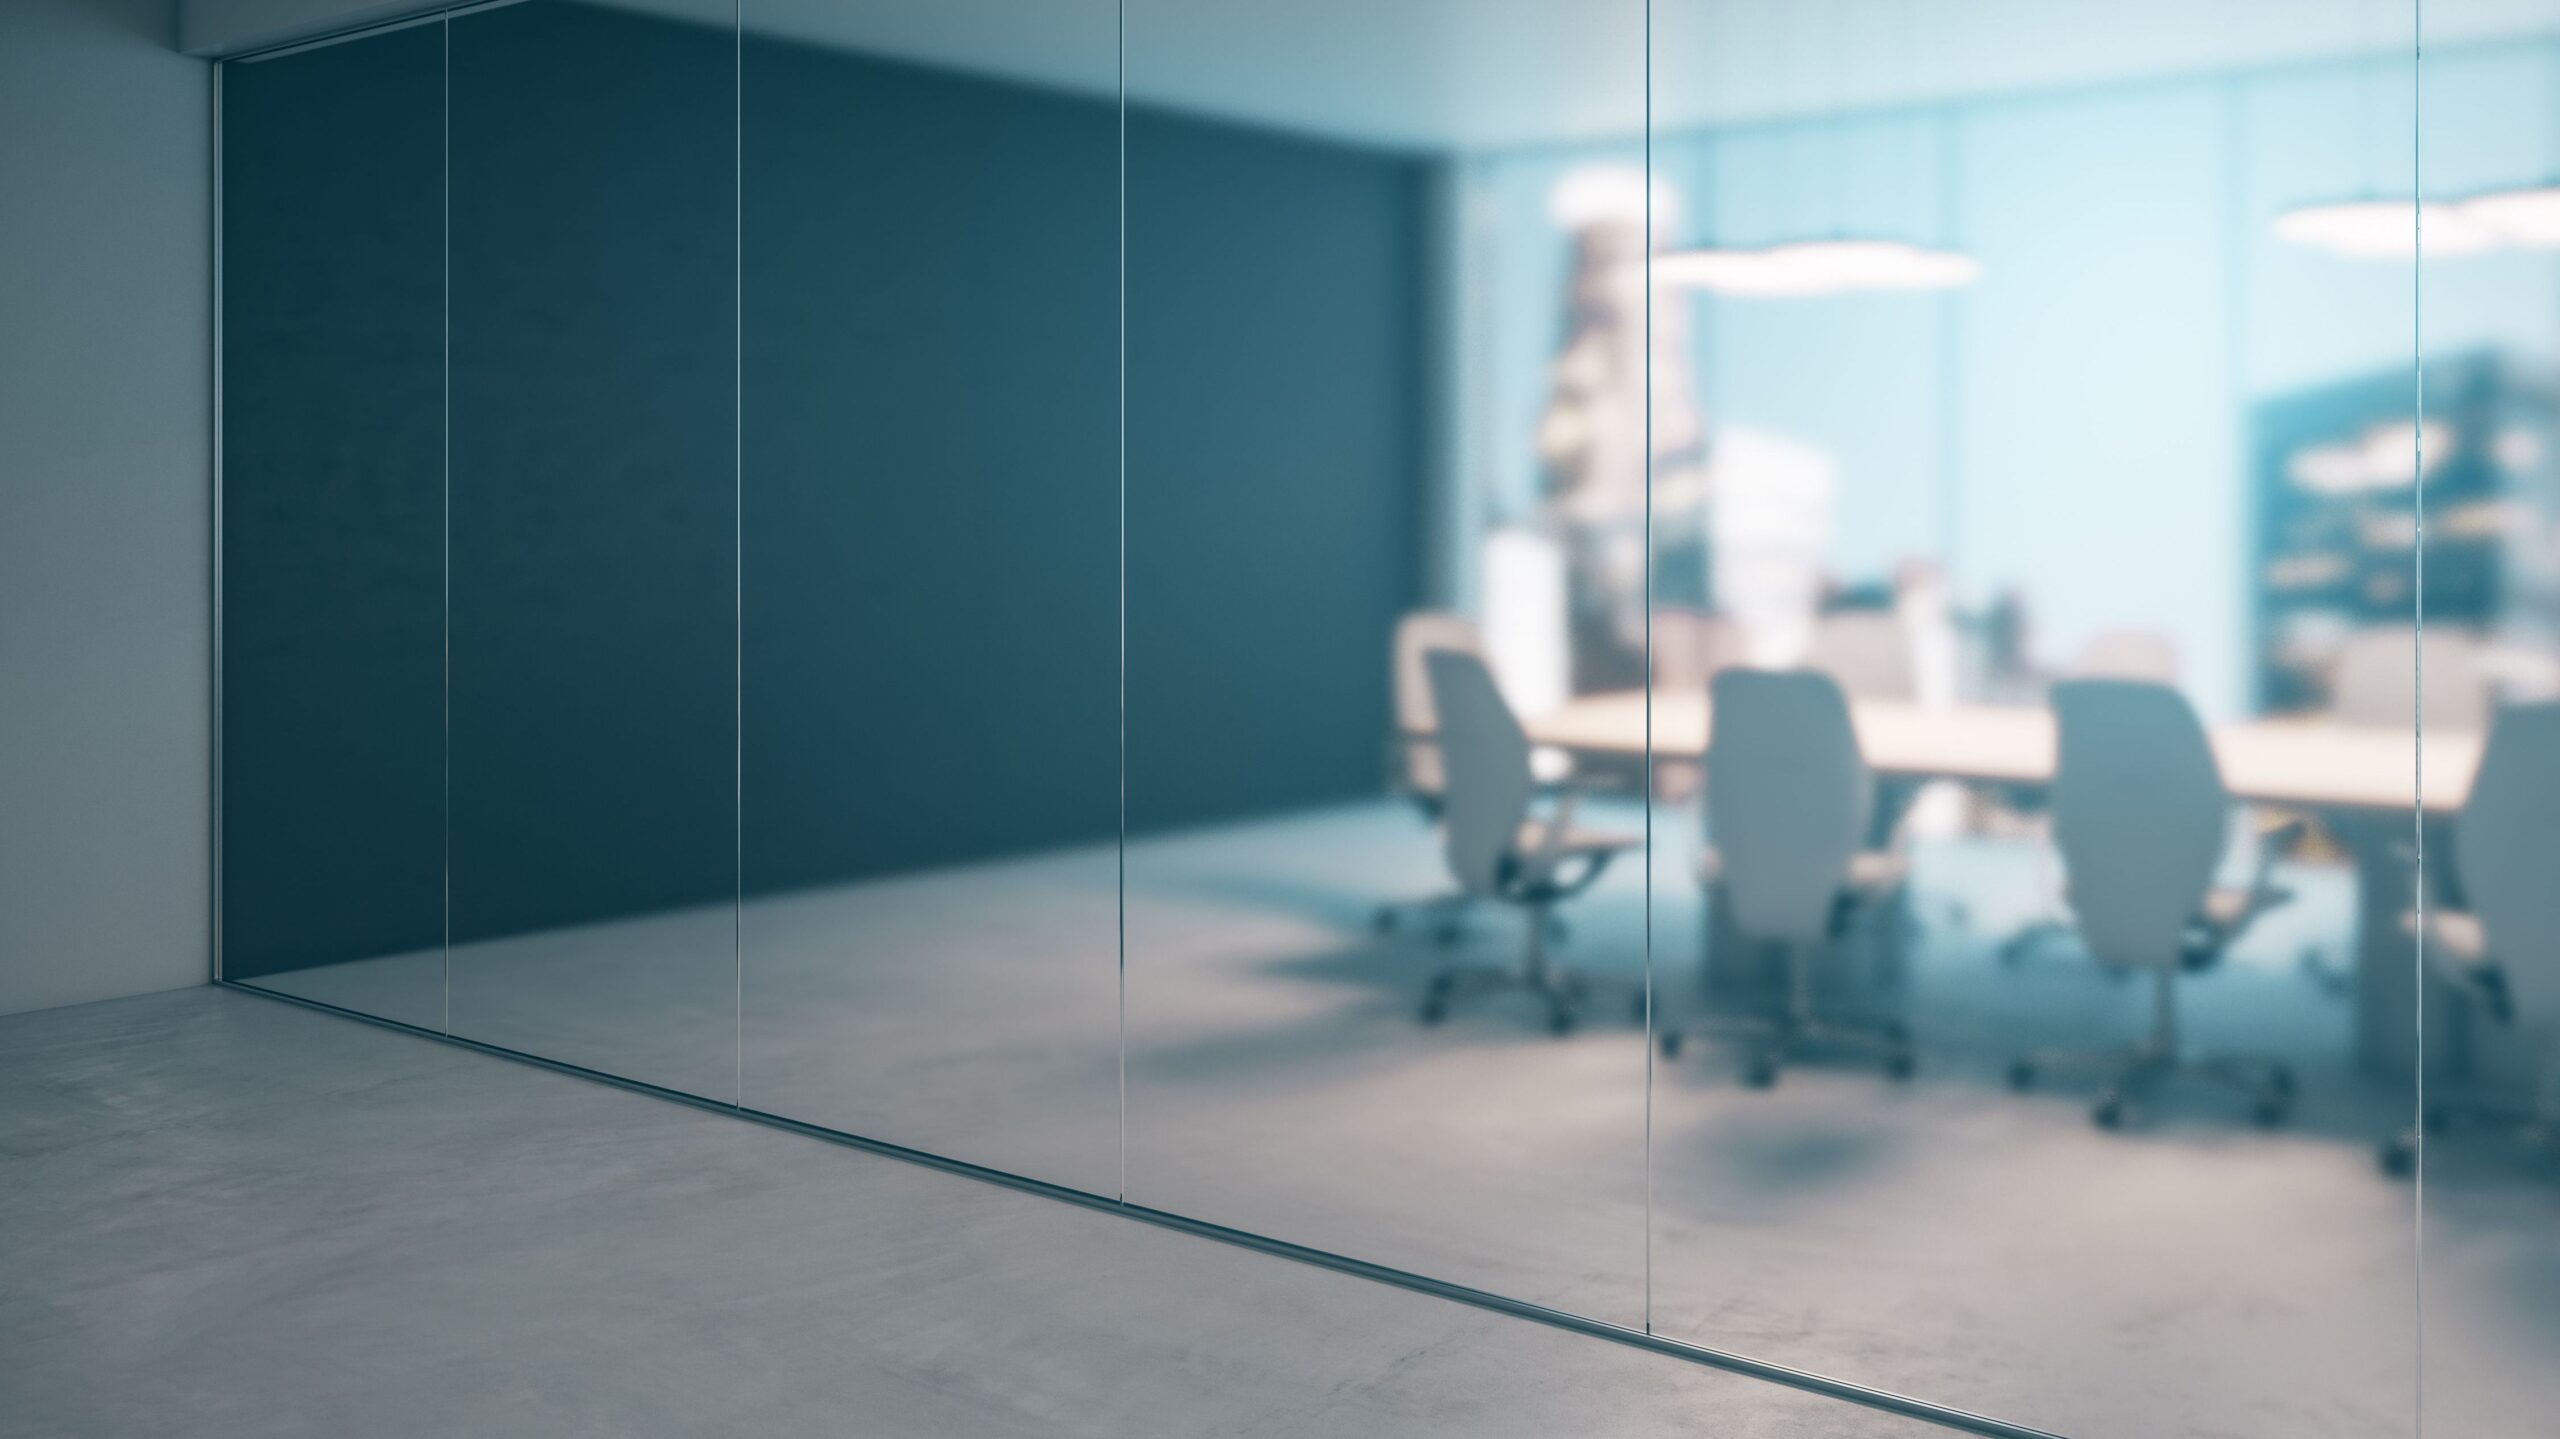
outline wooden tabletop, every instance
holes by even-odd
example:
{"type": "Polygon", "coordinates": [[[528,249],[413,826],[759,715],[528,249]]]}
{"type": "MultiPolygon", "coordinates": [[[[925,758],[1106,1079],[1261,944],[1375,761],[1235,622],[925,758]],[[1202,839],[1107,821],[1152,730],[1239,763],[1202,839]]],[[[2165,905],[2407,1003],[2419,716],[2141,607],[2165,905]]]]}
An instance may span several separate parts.
{"type": "MultiPolygon", "coordinates": [[[[2420,749],[2406,728],[2361,726],[2320,719],[2251,719],[2210,728],[2210,737],[2225,784],[2235,798],[2313,810],[2407,812],[2416,789],[2420,749]]],[[[1856,702],[1852,717],[1866,760],[1880,774],[1903,778],[1939,778],[2033,786],[2050,782],[2055,764],[2055,728],[2050,711],[2043,707],[1856,702]]],[[[1640,690],[1581,697],[1524,725],[1536,743],[1588,754],[1638,757],[1645,753],[1647,696],[1640,690]]],[[[2432,812],[2450,812],[2462,804],[2478,761],[2482,738],[2475,732],[2436,733],[2424,741],[2425,807],[2432,812]]],[[[1657,757],[1697,759],[1705,753],[1712,718],[1706,695],[1698,691],[1661,692],[1652,699],[1652,740],[1657,757]]]]}

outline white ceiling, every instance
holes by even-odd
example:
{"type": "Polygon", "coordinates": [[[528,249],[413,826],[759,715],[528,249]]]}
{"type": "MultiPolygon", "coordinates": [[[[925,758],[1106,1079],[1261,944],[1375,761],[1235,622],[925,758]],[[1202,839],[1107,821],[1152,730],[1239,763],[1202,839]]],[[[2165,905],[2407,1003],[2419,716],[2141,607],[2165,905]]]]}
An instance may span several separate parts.
{"type": "MultiPolygon", "coordinates": [[[[754,31],[1088,92],[1116,91],[1124,17],[1128,88],[1133,98],[1278,127],[1401,146],[1474,149],[1638,133],[1645,117],[1646,0],[1124,0],[1062,0],[742,0],[746,24],[754,31]]],[[[1661,129],[1939,98],[2062,88],[2408,49],[2413,0],[1651,0],[1652,110],[1661,129]]],[[[2560,28],[2560,0],[2425,0],[2425,40],[2431,46],[2560,28]]],[[[184,0],[190,50],[225,49],[224,16],[283,9],[381,12],[384,0],[184,0]]],[[[626,6],[727,24],[734,0],[610,0],[626,6]]]]}

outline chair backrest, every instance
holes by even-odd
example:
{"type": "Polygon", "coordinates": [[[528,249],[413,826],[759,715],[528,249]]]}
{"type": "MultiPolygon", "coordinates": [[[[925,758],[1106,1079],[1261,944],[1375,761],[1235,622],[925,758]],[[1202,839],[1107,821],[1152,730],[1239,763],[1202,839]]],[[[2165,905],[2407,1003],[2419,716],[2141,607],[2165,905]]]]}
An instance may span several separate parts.
{"type": "Polygon", "coordinates": [[[1897,614],[1882,610],[1847,610],[1823,616],[1816,625],[1805,660],[1806,667],[1829,674],[1847,694],[1861,700],[1910,702],[1918,696],[1917,664],[1910,634],[1897,614]]]}
{"type": "Polygon", "coordinates": [[[1816,943],[1828,933],[1834,905],[1868,827],[1874,791],[1839,683],[1822,671],[1727,668],[1711,684],[1712,728],[1706,764],[1706,822],[1721,861],[1723,892],[1739,931],[1765,940],[1816,943]]]}
{"type": "Polygon", "coordinates": [[[2502,968],[2519,1023],[2546,1032],[2560,1030],[2560,885],[2553,880],[2553,856],[2560,851],[2560,701],[2514,705],[2500,711],[2489,733],[2469,797],[2459,817],[2455,861],[2465,895],[2480,921],[2489,952],[2502,968]]]}
{"type": "Polygon", "coordinates": [[[1413,793],[1429,796],[1440,794],[1444,784],[1442,759],[1436,742],[1413,737],[1432,733],[1437,724],[1425,656],[1437,649],[1474,654],[1482,654],[1480,634],[1472,619],[1447,611],[1412,611],[1398,619],[1392,642],[1392,689],[1397,730],[1395,753],[1401,757],[1400,782],[1413,793]]]}
{"type": "Polygon", "coordinates": [[[2426,728],[2479,729],[2488,725],[2492,709],[2493,684],[2478,640],[2464,629],[2434,628],[2424,634],[2423,677],[2419,675],[2419,631],[2410,625],[2382,625],[2359,629],[2343,644],[2331,674],[2332,703],[2338,717],[2349,722],[2406,728],[2415,716],[2426,728]]]}
{"type": "Polygon", "coordinates": [[[1438,724],[1439,744],[1446,777],[1442,808],[1443,843],[1452,874],[1469,893],[1491,894],[1500,890],[1504,860],[1511,854],[1534,792],[1529,742],[1481,656],[1445,649],[1430,651],[1425,658],[1438,724]]]}
{"type": "Polygon", "coordinates": [[[2135,680],[2173,686],[2180,680],[2180,665],[2174,641],[2160,632],[2143,630],[2113,630],[2096,633],[2088,640],[2074,662],[2071,674],[2077,678],[2135,680]]]}
{"type": "Polygon", "coordinates": [[[2174,967],[2180,960],[2183,935],[2211,884],[2225,847],[2228,801],[2206,734],[2188,701],[2168,686],[2143,681],[2093,679],[2058,682],[2051,693],[2060,739],[2054,797],[2054,834],[2067,870],[2070,903],[2090,950],[2105,962],[2123,966],[2174,967]]]}

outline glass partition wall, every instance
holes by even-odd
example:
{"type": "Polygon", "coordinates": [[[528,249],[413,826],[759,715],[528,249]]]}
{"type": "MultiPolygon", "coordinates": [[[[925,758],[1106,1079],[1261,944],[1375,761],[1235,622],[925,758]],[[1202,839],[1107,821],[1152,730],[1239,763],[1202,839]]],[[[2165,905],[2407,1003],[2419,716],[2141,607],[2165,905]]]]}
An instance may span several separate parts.
{"type": "Polygon", "coordinates": [[[1655,964],[1665,1017],[1653,1103],[1655,1325],[1663,1331],[2066,1433],[2404,1434],[2417,1402],[2409,1189],[2375,1173],[2375,1145],[2409,1113],[2410,938],[2412,555],[2372,532],[2407,521],[2413,432],[2410,12],[2324,38],[2345,53],[2258,63],[2276,37],[2230,15],[2150,56],[2122,51],[2159,6],[2099,3],[2031,17],[1933,7],[1702,7],[1683,13],[1701,46],[1655,44],[1656,172],[1696,213],[1655,264],[1654,315],[1691,331],[1704,460],[1655,451],[1656,764],[1706,739],[1695,799],[1656,789],[1655,964]],[[2293,238],[2309,206],[2367,204],[2381,259],[2351,258],[2293,238]],[[2398,680],[2398,700],[2346,693],[2342,654],[2365,651],[2398,680]],[[1996,67],[2071,79],[2036,88],[1985,83],[1996,67]],[[2333,449],[2365,468],[2341,481],[2320,468],[2333,449]],[[1669,114],[1720,116],[1672,133],[1669,114]]]}
{"type": "Polygon", "coordinates": [[[2560,925],[2548,879],[2554,809],[2560,798],[2560,472],[2555,472],[2555,376],[2560,376],[2560,274],[2551,219],[2560,189],[2560,6],[2526,6],[2543,31],[2528,44],[2481,39],[2463,11],[2422,10],[2418,192],[2430,205],[2422,247],[2420,341],[2425,387],[2418,515],[2395,538],[2418,556],[2421,670],[2414,691],[2427,796],[2424,824],[2401,839],[2416,856],[2425,915],[2424,1028],[2405,1024],[2391,1058],[2423,1064],[2426,1127],[2395,1157],[2422,1174],[2424,1425],[2429,1434],[2525,1433],[2547,1426],[2560,1398],[2554,1334],[2560,1334],[2560,1252],[2549,1145],[2560,1110],[2560,1054],[2552,1048],[2551,942],[2560,925]]]}
{"type": "MultiPolygon", "coordinates": [[[[1482,518],[1524,518],[1536,499],[1478,486],[1477,459],[1517,476],[1535,465],[1528,428],[1487,437],[1498,453],[1461,458],[1462,385],[1511,321],[1543,331],[1571,304],[1543,256],[1530,309],[1515,316],[1439,260],[1500,229],[1506,199],[1542,213],[1534,186],[1492,196],[1433,136],[1491,140],[1507,128],[1560,122],[1609,138],[1611,205],[1643,204],[1643,6],[1618,0],[1546,0],[1510,8],[1497,35],[1461,6],[1390,0],[1364,17],[1372,41],[1347,56],[1309,15],[1278,5],[1219,15],[1179,0],[1127,0],[1127,262],[1127,1167],[1132,1201],[1629,1326],[1644,1323],[1643,806],[1637,764],[1584,769],[1524,742],[1516,716],[1544,707],[1546,677],[1506,661],[1484,623],[1482,518]],[[1481,712],[1442,716],[1451,683],[1481,712]],[[1443,721],[1468,726],[1469,743],[1444,742],[1443,721]]],[[[1641,228],[1627,232],[1592,296],[1619,329],[1593,359],[1611,387],[1642,373],[1641,228]]],[[[1642,525],[1642,455],[1608,436],[1594,481],[1624,527],[1642,525]]]]}
{"type": "Polygon", "coordinates": [[[2552,1103],[2539,963],[2559,648],[2550,476],[2560,16],[2483,3],[2348,5],[1977,7],[1907,0],[1281,4],[517,0],[223,65],[220,973],[228,981],[913,1152],[1985,1432],[2379,1435],[2523,1433],[2552,1405],[2554,1187],[2514,1121],[2552,1103]]]}

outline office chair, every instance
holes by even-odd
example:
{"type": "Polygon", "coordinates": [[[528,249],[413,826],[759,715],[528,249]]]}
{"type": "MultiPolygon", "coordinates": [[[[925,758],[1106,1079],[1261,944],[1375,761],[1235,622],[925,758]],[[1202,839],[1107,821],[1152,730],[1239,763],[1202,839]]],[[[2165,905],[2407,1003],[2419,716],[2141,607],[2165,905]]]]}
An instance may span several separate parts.
{"type": "MultiPolygon", "coordinates": [[[[1781,968],[1783,987],[1766,1016],[1709,1025],[1711,1032],[1759,1041],[1743,1067],[1746,1083],[1765,1088],[1799,1050],[1816,1047],[1861,1049],[1878,1055],[1893,1077],[1908,1076],[1915,1062],[1908,1032],[1901,1024],[1849,1025],[1821,1016],[1814,1003],[1815,959],[1870,917],[1881,915],[1903,884],[1906,868],[1901,854],[1866,846],[1875,786],[1857,743],[1841,685],[1822,672],[1731,669],[1716,674],[1710,691],[1714,718],[1706,764],[1706,819],[1712,842],[1702,854],[1699,877],[1729,908],[1730,926],[1781,968]]],[[[1658,1040],[1664,1058],[1678,1057],[1683,1031],[1669,1027],[1658,1040]]],[[[1706,943],[1712,945],[1713,915],[1709,915],[1706,943]]]]}
{"type": "MultiPolygon", "coordinates": [[[[1483,655],[1480,631],[1470,618],[1447,611],[1412,611],[1399,618],[1392,641],[1391,686],[1397,728],[1388,743],[1388,788],[1411,802],[1427,822],[1437,824],[1441,817],[1444,774],[1426,658],[1435,649],[1483,655]]],[[[1464,917],[1476,898],[1462,890],[1420,900],[1382,902],[1373,913],[1373,927],[1381,934],[1396,932],[1408,914],[1426,922],[1438,943],[1453,944],[1463,935],[1464,917]]],[[[1533,750],[1532,768],[1543,787],[1560,783],[1572,774],[1571,759],[1559,750],[1533,750]]]]}
{"type": "MultiPolygon", "coordinates": [[[[1434,825],[1441,819],[1444,772],[1426,658],[1435,649],[1481,655],[1480,634],[1472,620],[1446,611],[1412,611],[1398,619],[1391,645],[1391,686],[1397,731],[1388,740],[1388,788],[1411,802],[1434,825]]],[[[1373,914],[1373,926],[1381,934],[1394,932],[1408,913],[1429,922],[1436,937],[1444,944],[1454,943],[1461,933],[1463,916],[1474,897],[1463,890],[1421,900],[1381,903],[1373,914]]]]}
{"type": "Polygon", "coordinates": [[[1426,655],[1444,773],[1442,828],[1447,864],[1467,895],[1518,906],[1527,912],[1527,940],[1522,962],[1515,968],[1453,962],[1432,976],[1419,1014],[1424,1023],[1437,1023],[1462,994],[1505,988],[1525,988],[1545,1001],[1550,1029],[1560,1035],[1571,1030],[1587,987],[1583,978],[1549,961],[1552,907],[1590,887],[1618,854],[1643,846],[1642,836],[1584,830],[1573,824],[1580,793],[1567,789],[1545,819],[1530,813],[1540,785],[1532,772],[1531,746],[1480,656],[1444,648],[1426,655]]]}
{"type": "MultiPolygon", "coordinates": [[[[2493,723],[2468,797],[2455,824],[2460,838],[2453,858],[2468,910],[2426,910],[2422,942],[2429,969],[2453,982],[2481,1014],[2538,1041],[2539,1061],[2535,1091],[2524,1105],[2470,1093],[2431,1102],[2422,1121],[2430,1131],[2445,1129],[2457,1114],[2514,1127],[2541,1146],[2560,1140],[2560,884],[2554,884],[2550,860],[2560,833],[2560,701],[2510,706],[2493,723]]],[[[2385,1143],[2380,1160],[2388,1173],[2407,1174],[2417,1162],[2419,1137],[2412,1129],[2385,1143]]]]}
{"type": "MultiPolygon", "coordinates": [[[[1831,612],[1818,619],[1803,667],[1827,674],[1851,700],[1909,705],[1921,703],[1920,663],[1912,632],[1898,613],[1887,609],[1849,609],[1831,612]]],[[[1876,784],[1865,845],[1884,849],[1925,786],[1909,780],[1876,784]]],[[[1957,896],[1942,904],[1936,919],[1950,929],[1961,930],[1971,925],[1970,907],[1957,896]]],[[[1917,936],[1921,923],[1916,915],[1903,915],[1911,935],[1917,936]]]]}
{"type": "Polygon", "coordinates": [[[2175,1008],[2178,976],[2211,968],[2256,918],[2291,897],[2269,883],[2269,867],[2280,845],[2263,847],[2259,866],[2246,888],[2213,884],[2224,849],[2229,802],[2203,727],[2184,698],[2173,688],[2142,681],[2095,679],[2062,682],[2052,691],[2060,738],[2054,794],[2054,833],[2068,872],[2067,898],[2089,950],[2102,966],[2150,975],[2155,990],[2150,1034],[2127,1050],[2104,1054],[2039,1054],[2017,1059],[2008,1073],[2013,1086],[2024,1091],[2047,1070],[2096,1069],[2106,1080],[2091,1117],[2103,1128],[2118,1128],[2137,1104],[2173,1076],[2189,1074],[2240,1089],[2252,1099],[2252,1116],[2263,1125],[2280,1122],[2290,1108],[2295,1079],[2280,1062],[2190,1053],[2180,1042],[2175,1008]]]}
{"type": "MultiPolygon", "coordinates": [[[[2175,643],[2169,636],[2150,630],[2118,629],[2097,632],[2082,646],[2071,667],[2072,678],[2134,680],[2175,687],[2180,681],[2180,664],[2175,643]]],[[[2049,849],[2039,848],[2039,886],[2046,897],[2051,912],[2026,923],[2006,938],[1996,951],[1997,960],[2005,966],[2018,966],[2053,942],[2071,937],[2076,928],[2063,909],[2059,883],[2051,868],[2049,849]]],[[[2029,815],[2048,808],[2044,796],[2010,795],[2007,804],[2014,811],[2029,815]]],[[[2110,971],[2120,977],[2124,971],[2110,971]]]]}

